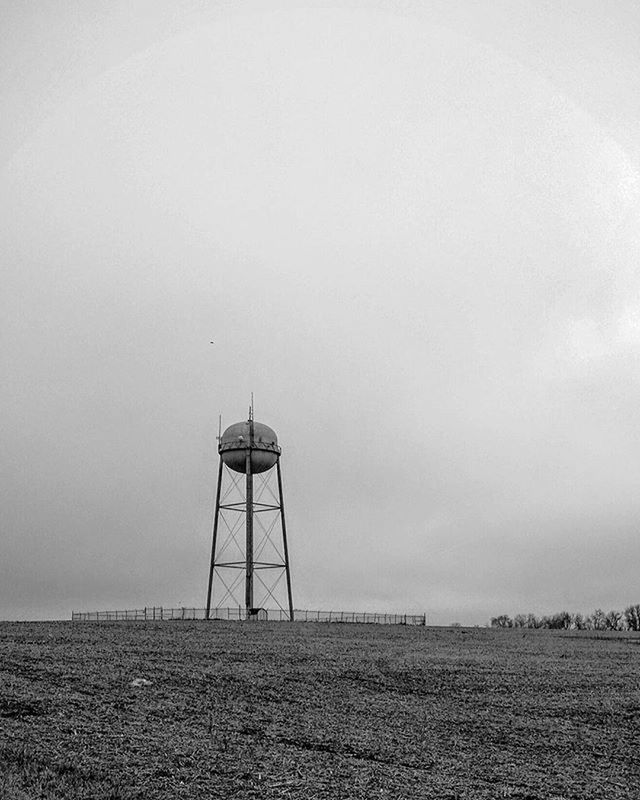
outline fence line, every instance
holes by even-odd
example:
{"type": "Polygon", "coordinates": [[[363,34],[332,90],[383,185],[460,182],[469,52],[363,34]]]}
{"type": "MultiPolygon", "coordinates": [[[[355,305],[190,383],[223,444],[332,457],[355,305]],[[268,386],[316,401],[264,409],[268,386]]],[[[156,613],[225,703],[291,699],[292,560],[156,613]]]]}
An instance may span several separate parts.
{"type": "MultiPolygon", "coordinates": [[[[72,622],[141,621],[198,620],[206,620],[206,609],[191,607],[169,608],[152,606],[141,609],[134,609],[88,612],[72,611],[72,622]]],[[[424,626],[426,622],[426,615],[400,614],[361,612],[327,611],[294,610],[295,622],[359,623],[414,625],[424,626]]],[[[246,620],[246,610],[240,607],[211,609],[210,620],[246,620]]],[[[281,609],[260,609],[252,619],[268,621],[290,621],[288,612],[281,609]]]]}

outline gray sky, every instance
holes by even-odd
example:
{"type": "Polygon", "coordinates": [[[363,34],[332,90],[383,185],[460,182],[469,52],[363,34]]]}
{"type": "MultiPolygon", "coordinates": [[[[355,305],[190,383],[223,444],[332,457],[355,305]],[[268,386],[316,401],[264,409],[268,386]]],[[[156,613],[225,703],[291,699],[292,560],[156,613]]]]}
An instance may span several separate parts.
{"type": "Polygon", "coordinates": [[[431,622],[483,623],[498,612],[615,609],[638,600],[640,486],[640,50],[640,5],[634,2],[371,2],[367,3],[37,2],[1,4],[0,197],[2,468],[0,618],[66,617],[72,609],[204,604],[215,473],[218,412],[226,425],[245,418],[250,392],[256,392],[256,417],[276,429],[281,441],[296,607],[427,612],[431,622]]]}

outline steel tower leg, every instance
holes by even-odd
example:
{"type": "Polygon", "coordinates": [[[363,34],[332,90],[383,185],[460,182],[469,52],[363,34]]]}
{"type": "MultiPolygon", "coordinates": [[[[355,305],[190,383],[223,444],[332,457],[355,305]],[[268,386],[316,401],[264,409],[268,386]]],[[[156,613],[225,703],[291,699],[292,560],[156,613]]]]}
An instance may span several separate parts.
{"type": "Polygon", "coordinates": [[[208,620],[210,616],[210,611],[214,571],[217,540],[218,525],[220,506],[220,499],[222,479],[223,465],[222,457],[220,457],[217,484],[215,506],[213,528],[212,544],[210,565],[208,586],[205,618],[208,620]]]}
{"type": "Polygon", "coordinates": [[[285,564],[290,621],[294,622],[294,613],[292,593],[290,567],[289,560],[285,518],[284,503],[281,472],[279,457],[276,463],[281,518],[285,564]]]}
{"type": "Polygon", "coordinates": [[[246,566],[246,576],[245,595],[246,617],[250,620],[253,610],[253,571],[254,567],[253,558],[253,478],[251,470],[251,449],[247,449],[246,454],[246,566]]]}

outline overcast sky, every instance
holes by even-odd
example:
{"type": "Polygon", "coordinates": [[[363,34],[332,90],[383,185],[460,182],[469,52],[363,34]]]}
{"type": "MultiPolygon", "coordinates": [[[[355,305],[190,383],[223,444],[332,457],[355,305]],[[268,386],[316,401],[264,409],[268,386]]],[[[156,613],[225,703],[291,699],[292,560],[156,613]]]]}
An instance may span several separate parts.
{"type": "Polygon", "coordinates": [[[204,604],[216,470],[218,413],[227,425],[245,418],[252,390],[258,418],[276,430],[281,442],[295,602],[297,608],[427,612],[430,622],[482,624],[497,613],[607,610],[640,601],[640,48],[640,5],[635,2],[437,2],[63,2],[0,3],[0,73],[1,463],[0,618],[66,618],[72,610],[204,604]]]}

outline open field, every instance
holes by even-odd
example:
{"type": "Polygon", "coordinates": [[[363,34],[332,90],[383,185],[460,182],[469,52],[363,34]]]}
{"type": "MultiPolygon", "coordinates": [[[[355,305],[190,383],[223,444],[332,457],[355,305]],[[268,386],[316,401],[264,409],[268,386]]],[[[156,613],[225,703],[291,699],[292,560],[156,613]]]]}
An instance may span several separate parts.
{"type": "Polygon", "coordinates": [[[638,635],[534,630],[449,629],[367,625],[206,622],[153,623],[0,623],[0,797],[4,800],[47,798],[96,800],[234,798],[518,798],[541,799],[640,798],[640,639],[638,635]],[[131,686],[137,677],[150,681],[150,685],[131,686]]]}

